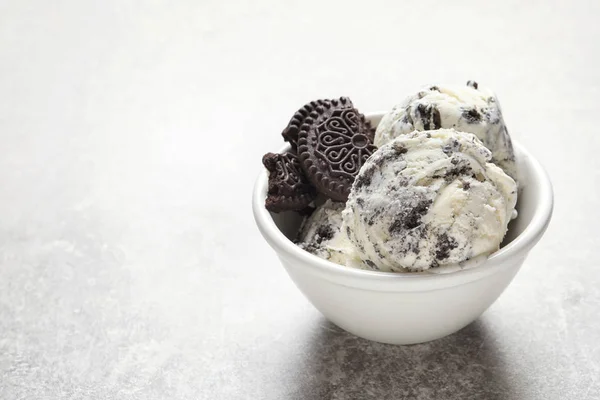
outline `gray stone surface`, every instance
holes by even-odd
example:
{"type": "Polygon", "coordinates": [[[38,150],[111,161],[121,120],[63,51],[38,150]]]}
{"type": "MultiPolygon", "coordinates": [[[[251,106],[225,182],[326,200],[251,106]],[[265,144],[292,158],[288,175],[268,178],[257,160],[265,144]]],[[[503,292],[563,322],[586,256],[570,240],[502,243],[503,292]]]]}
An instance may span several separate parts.
{"type": "Polygon", "coordinates": [[[252,1],[215,1],[0,1],[0,399],[123,399],[600,399],[600,274],[596,250],[600,247],[598,96],[600,92],[599,3],[590,1],[542,3],[506,1],[485,4],[463,0],[444,6],[428,1],[344,3],[252,1]],[[547,166],[556,189],[555,217],[546,235],[508,290],[480,319],[457,334],[432,343],[403,347],[372,343],[351,336],[327,322],[297,291],[254,226],[250,208],[250,193],[261,155],[280,146],[279,133],[296,107],[315,97],[349,95],[363,111],[388,108],[422,84],[432,82],[462,82],[472,78],[497,89],[512,136],[528,147],[547,166]]]}

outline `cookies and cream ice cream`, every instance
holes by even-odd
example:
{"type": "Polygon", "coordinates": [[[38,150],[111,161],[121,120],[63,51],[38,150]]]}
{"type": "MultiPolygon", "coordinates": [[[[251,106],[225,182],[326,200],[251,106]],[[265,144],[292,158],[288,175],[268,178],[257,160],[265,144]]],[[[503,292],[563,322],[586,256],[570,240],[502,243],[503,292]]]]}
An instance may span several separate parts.
{"type": "Polygon", "coordinates": [[[460,263],[475,257],[489,254],[497,250],[506,232],[517,198],[516,182],[492,162],[492,154],[474,135],[447,129],[440,129],[401,135],[379,148],[362,167],[354,183],[344,211],[342,230],[348,237],[359,257],[372,268],[382,271],[420,271],[435,267],[460,263]]]}
{"type": "Polygon", "coordinates": [[[498,165],[510,176],[517,179],[514,153],[512,143],[504,122],[499,102],[495,94],[491,90],[478,86],[476,82],[469,81],[466,86],[452,85],[445,85],[429,86],[408,97],[384,116],[376,130],[374,144],[379,147],[400,136],[416,130],[421,131],[445,128],[475,134],[492,153],[492,161],[498,165]]]}

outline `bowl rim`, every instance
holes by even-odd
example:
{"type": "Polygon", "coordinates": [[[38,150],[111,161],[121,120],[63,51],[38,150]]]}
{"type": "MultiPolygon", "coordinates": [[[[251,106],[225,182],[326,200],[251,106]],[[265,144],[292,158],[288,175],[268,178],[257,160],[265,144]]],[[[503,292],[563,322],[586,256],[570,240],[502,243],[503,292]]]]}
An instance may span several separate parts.
{"type": "MultiPolygon", "coordinates": [[[[302,249],[285,236],[276,225],[270,213],[264,206],[268,178],[267,171],[263,168],[257,178],[254,186],[252,204],[255,221],[262,235],[280,256],[284,255],[314,268],[318,272],[352,280],[359,279],[364,282],[373,281],[387,281],[406,282],[411,281],[434,280],[438,281],[452,279],[459,277],[471,281],[501,270],[508,260],[523,258],[542,236],[548,225],[552,215],[554,198],[552,186],[549,176],[537,159],[521,145],[513,140],[513,145],[529,166],[531,178],[528,183],[531,187],[536,187],[539,195],[540,200],[529,223],[518,236],[508,244],[492,254],[484,261],[475,267],[438,274],[423,272],[407,273],[372,271],[343,266],[321,258],[302,249]]],[[[386,113],[380,112],[365,113],[366,118],[371,120],[380,118],[386,113]]],[[[290,148],[288,143],[278,151],[283,152],[290,148]]]]}

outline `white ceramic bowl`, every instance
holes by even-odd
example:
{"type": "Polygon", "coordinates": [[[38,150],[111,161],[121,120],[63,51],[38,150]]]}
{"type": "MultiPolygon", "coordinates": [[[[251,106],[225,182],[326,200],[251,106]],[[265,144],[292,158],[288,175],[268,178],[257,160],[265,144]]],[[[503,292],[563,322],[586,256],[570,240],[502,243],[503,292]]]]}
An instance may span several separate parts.
{"type": "MultiPolygon", "coordinates": [[[[437,339],[458,331],[479,317],[503,292],[520,268],[529,252],[542,236],[550,222],[553,206],[553,194],[550,180],[539,162],[518,144],[514,143],[522,187],[517,206],[519,214],[517,219],[511,222],[508,235],[501,249],[489,257],[483,264],[473,268],[442,274],[407,274],[378,272],[349,268],[324,260],[301,249],[292,242],[298,230],[301,219],[294,213],[271,214],[264,208],[267,188],[267,171],[261,172],[256,182],[253,195],[253,212],[258,227],[265,239],[276,252],[283,265],[298,288],[323,315],[338,326],[358,336],[375,341],[394,344],[413,344],[437,339]]],[[[375,113],[367,116],[375,127],[383,114],[375,113]]]]}

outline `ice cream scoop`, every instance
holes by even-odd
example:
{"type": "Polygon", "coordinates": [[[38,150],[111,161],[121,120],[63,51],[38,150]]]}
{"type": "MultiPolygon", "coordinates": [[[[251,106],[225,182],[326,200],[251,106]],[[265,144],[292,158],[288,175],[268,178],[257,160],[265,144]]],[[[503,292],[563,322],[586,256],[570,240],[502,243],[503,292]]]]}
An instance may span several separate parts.
{"type": "Polygon", "coordinates": [[[518,180],[513,146],[505,124],[497,97],[491,90],[481,87],[477,83],[470,81],[465,86],[451,85],[428,86],[408,97],[383,117],[376,131],[374,144],[379,147],[399,136],[416,130],[421,131],[445,128],[475,134],[492,153],[492,161],[502,168],[508,175],[518,180]]]}
{"type": "Polygon", "coordinates": [[[447,129],[415,132],[397,137],[378,149],[362,167],[355,181],[343,214],[342,230],[347,236],[359,257],[371,268],[382,271],[420,271],[447,265],[455,265],[475,257],[488,255],[498,249],[506,232],[517,198],[517,188],[514,180],[493,163],[491,151],[474,135],[447,129]]]}

